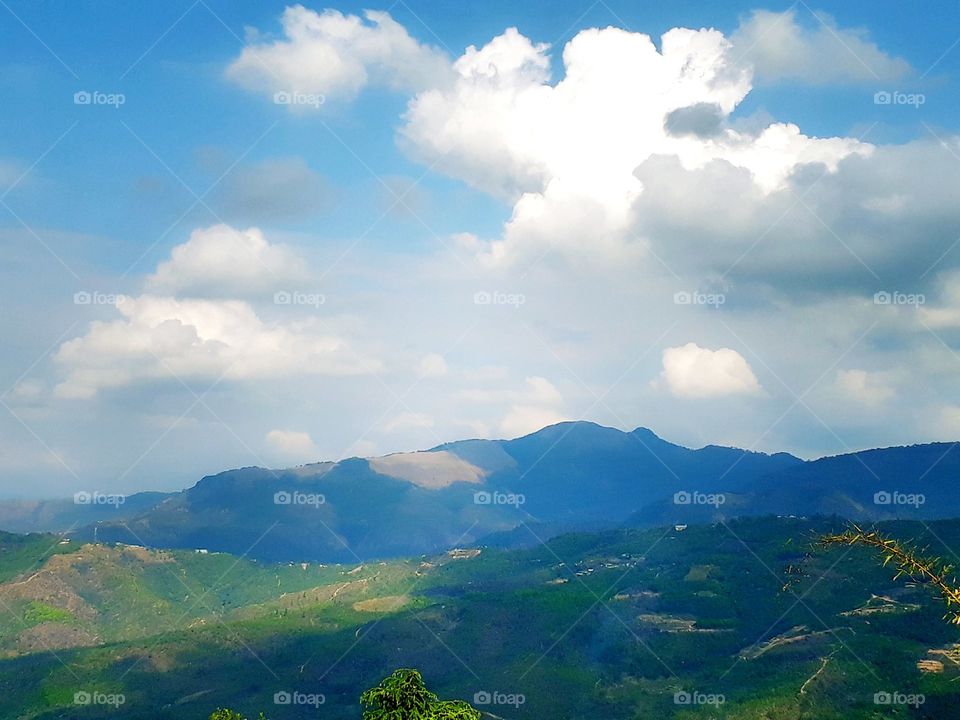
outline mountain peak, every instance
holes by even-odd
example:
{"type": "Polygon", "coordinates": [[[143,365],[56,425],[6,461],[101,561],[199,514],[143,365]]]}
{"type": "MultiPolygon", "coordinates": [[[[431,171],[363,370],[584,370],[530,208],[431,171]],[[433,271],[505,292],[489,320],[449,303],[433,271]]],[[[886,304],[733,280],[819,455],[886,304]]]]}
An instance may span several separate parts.
{"type": "Polygon", "coordinates": [[[634,429],[630,434],[643,441],[656,442],[667,442],[650,429],[641,426],[634,429]]]}

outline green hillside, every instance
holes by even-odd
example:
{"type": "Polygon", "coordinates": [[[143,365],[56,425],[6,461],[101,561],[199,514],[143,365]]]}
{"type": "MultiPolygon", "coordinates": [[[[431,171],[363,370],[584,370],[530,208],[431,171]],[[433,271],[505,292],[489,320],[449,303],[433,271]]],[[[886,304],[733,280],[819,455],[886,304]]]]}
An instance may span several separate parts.
{"type": "MultiPolygon", "coordinates": [[[[958,717],[960,682],[953,650],[960,631],[941,622],[942,609],[925,588],[902,583],[860,549],[808,553],[815,533],[840,527],[840,522],[766,518],[719,525],[567,535],[533,549],[459,554],[380,565],[302,569],[298,566],[262,566],[226,556],[148,553],[133,576],[147,599],[135,599],[122,585],[98,606],[133,616],[152,608],[156,615],[123,623],[99,646],[30,653],[0,661],[0,689],[4,694],[3,718],[204,718],[217,706],[231,706],[254,718],[261,709],[271,718],[359,718],[358,695],[398,667],[417,667],[442,697],[486,700],[477,707],[500,718],[647,718],[740,720],[926,718],[958,717]],[[173,569],[196,594],[208,591],[213,612],[182,625],[168,625],[169,603],[187,613],[186,588],[174,589],[173,569]],[[124,696],[124,704],[110,708],[74,705],[77,691],[124,696]],[[324,700],[322,707],[274,703],[275,694],[285,692],[324,700]],[[942,672],[921,672],[919,661],[943,662],[942,672]],[[901,704],[922,695],[924,703],[901,704]]],[[[960,521],[945,521],[925,526],[899,522],[887,528],[897,536],[960,547],[960,521]]],[[[141,550],[83,547],[70,554],[93,559],[94,572],[108,573],[141,550]]],[[[67,622],[49,608],[34,609],[45,623],[67,622]]]]}

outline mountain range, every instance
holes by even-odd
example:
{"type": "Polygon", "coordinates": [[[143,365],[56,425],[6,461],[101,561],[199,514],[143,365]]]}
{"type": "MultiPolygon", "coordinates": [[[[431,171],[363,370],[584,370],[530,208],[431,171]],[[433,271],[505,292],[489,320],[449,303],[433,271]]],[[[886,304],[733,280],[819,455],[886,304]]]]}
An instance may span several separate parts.
{"type": "Polygon", "coordinates": [[[951,442],[871,450],[806,461],[786,453],[767,454],[713,445],[694,450],[671,443],[642,427],[629,432],[581,421],[556,424],[515,440],[463,440],[424,451],[319,463],[281,470],[247,467],[205,477],[192,487],[177,493],[142,493],[130,496],[121,504],[75,504],[70,501],[0,504],[0,528],[11,531],[58,531],[76,539],[159,547],[221,551],[263,560],[343,562],[424,554],[505,537],[513,544],[531,544],[569,530],[707,522],[741,516],[770,515],[836,515],[855,520],[926,519],[960,516],[960,456],[951,442]]]}

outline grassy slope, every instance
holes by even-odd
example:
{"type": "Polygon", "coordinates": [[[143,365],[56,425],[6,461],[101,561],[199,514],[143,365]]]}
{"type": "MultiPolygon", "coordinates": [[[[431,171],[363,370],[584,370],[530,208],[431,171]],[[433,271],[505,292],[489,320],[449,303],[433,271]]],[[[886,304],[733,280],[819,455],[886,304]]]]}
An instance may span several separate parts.
{"type": "MultiPolygon", "coordinates": [[[[480,690],[525,694],[524,706],[488,708],[503,718],[709,718],[732,720],[927,718],[960,717],[955,674],[921,675],[914,665],[930,649],[957,641],[960,633],[940,622],[939,609],[920,589],[904,590],[859,550],[803,557],[810,537],[827,524],[773,519],[734,522],[727,527],[693,527],[682,533],[662,529],[565,536],[533,550],[483,553],[479,558],[451,561],[431,569],[404,562],[370,566],[350,576],[345,568],[317,569],[317,577],[304,577],[300,567],[257,566],[228,557],[175,554],[176,568],[196,594],[213,583],[218,613],[150,637],[49,654],[39,653],[0,662],[1,717],[51,718],[104,718],[104,708],[75,708],[70,703],[76,689],[126,693],[127,702],[109,717],[150,719],[203,717],[218,704],[236,705],[250,714],[262,708],[274,719],[315,716],[311,709],[272,705],[272,693],[283,689],[325,693],[324,718],[358,718],[358,693],[398,666],[418,666],[441,695],[471,699],[480,690]],[[874,593],[921,605],[920,610],[857,616],[840,614],[864,606],[874,593]],[[928,701],[918,709],[875,707],[872,695],[881,691],[924,692],[928,701]],[[719,708],[675,705],[674,693],[682,690],[725,695],[719,708]],[[406,606],[381,612],[365,600],[387,596],[410,596],[406,606]],[[789,565],[803,568],[790,591],[782,591],[789,565]]],[[[165,569],[154,565],[142,575],[137,593],[184,608],[165,569]]],[[[949,545],[960,548],[960,521],[935,524],[936,534],[949,545]]],[[[168,626],[162,612],[148,622],[128,620],[120,635],[168,626]]],[[[898,523],[891,530],[901,536],[922,536],[924,528],[898,523]]],[[[117,610],[133,596],[117,592],[117,610]]]]}

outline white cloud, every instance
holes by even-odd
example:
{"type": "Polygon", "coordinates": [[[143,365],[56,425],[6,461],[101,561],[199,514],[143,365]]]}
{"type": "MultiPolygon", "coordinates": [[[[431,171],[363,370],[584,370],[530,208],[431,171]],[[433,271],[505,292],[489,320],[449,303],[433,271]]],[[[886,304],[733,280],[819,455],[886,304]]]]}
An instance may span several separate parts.
{"type": "Polygon", "coordinates": [[[241,232],[223,224],[195,231],[187,242],[173,249],[171,259],[160,264],[155,274],[147,278],[147,288],[172,294],[148,294],[120,298],[115,306],[119,319],[92,322],[86,334],[63,343],[53,356],[67,376],[54,390],[59,397],[89,398],[102,389],[120,387],[140,381],[163,379],[246,380],[305,375],[351,375],[378,371],[381,363],[352,349],[346,340],[329,329],[329,321],[314,317],[294,322],[265,322],[249,302],[238,299],[223,299],[277,287],[281,280],[287,284],[303,273],[294,253],[284,246],[270,244],[256,227],[241,232]],[[171,293],[184,293],[192,297],[178,297],[171,293]]]}
{"type": "Polygon", "coordinates": [[[881,50],[868,37],[864,30],[838,28],[831,17],[822,13],[810,18],[810,28],[801,26],[795,9],[780,12],[757,10],[744,20],[731,38],[736,51],[746,61],[752,64],[758,80],[771,82],[790,80],[816,85],[842,83],[890,82],[902,79],[910,73],[911,67],[904,59],[892,57],[881,50]]]}
{"type": "Polygon", "coordinates": [[[481,419],[465,417],[470,411],[463,411],[457,418],[457,424],[470,429],[471,434],[480,437],[489,437],[493,434],[503,437],[514,437],[538,430],[544,426],[570,419],[563,410],[564,400],[560,391],[546,378],[539,376],[528,376],[520,387],[502,385],[509,378],[498,368],[490,368],[486,373],[467,372],[465,379],[486,381],[486,386],[464,388],[452,393],[458,407],[468,404],[483,407],[485,418],[500,418],[491,423],[481,419]]]}
{"type": "Polygon", "coordinates": [[[227,69],[227,77],[249,89],[273,93],[282,91],[323,95],[327,98],[353,99],[367,85],[380,85],[399,90],[415,90],[440,84],[449,73],[449,64],[442,52],[417,41],[386,12],[366,10],[363,18],[329,9],[318,12],[297,5],[286,8],[281,19],[284,37],[275,41],[254,40],[246,45],[241,54],[227,69]]]}
{"type": "Polygon", "coordinates": [[[877,405],[895,396],[895,391],[890,385],[885,375],[881,373],[869,372],[860,369],[838,370],[835,386],[836,389],[844,398],[867,405],[877,405]]]}
{"type": "Polygon", "coordinates": [[[670,392],[677,397],[692,398],[709,398],[743,394],[756,395],[762,392],[758,381],[746,360],[737,351],[727,348],[713,350],[702,348],[692,342],[683,346],[664,349],[662,356],[663,369],[661,376],[670,392]]]}
{"type": "Polygon", "coordinates": [[[944,405],[937,410],[935,414],[934,421],[927,429],[929,436],[936,440],[948,442],[955,442],[960,436],[960,405],[944,405]]]}
{"type": "Polygon", "coordinates": [[[960,327],[960,271],[948,271],[937,279],[937,288],[939,292],[938,302],[929,307],[925,306],[920,308],[921,320],[930,327],[938,329],[960,327]]]}
{"type": "Polygon", "coordinates": [[[498,425],[499,432],[506,437],[516,437],[530,433],[549,425],[569,419],[562,411],[563,399],[558,389],[545,378],[536,376],[526,378],[524,389],[511,395],[512,401],[506,414],[498,425]]]}
{"type": "Polygon", "coordinates": [[[41,398],[45,393],[46,388],[42,382],[36,379],[26,379],[16,384],[13,388],[8,391],[12,399],[19,402],[30,402],[41,398]]]}
{"type": "Polygon", "coordinates": [[[854,289],[863,296],[884,289],[909,293],[924,292],[936,279],[930,268],[956,266],[957,259],[949,251],[956,239],[955,227],[960,221],[960,165],[951,153],[960,151],[960,140],[952,136],[941,143],[930,140],[874,147],[868,154],[855,153],[840,160],[832,173],[823,167],[799,166],[784,188],[767,194],[753,182],[748,172],[720,159],[697,169],[685,169],[676,157],[652,157],[636,170],[646,189],[635,205],[635,231],[676,274],[720,275],[733,282],[748,280],[775,288],[778,293],[806,293],[854,289]]]}
{"type": "Polygon", "coordinates": [[[436,353],[429,353],[421,359],[419,366],[419,372],[422,377],[439,377],[448,374],[448,367],[444,357],[436,353]]]}
{"type": "Polygon", "coordinates": [[[569,417],[550,408],[526,405],[513,405],[497,427],[505,438],[514,438],[534,432],[546,426],[558,423],[569,419],[569,417]]]}
{"type": "Polygon", "coordinates": [[[84,398],[94,396],[101,388],[120,387],[142,379],[258,379],[315,374],[348,375],[374,371],[379,364],[352,351],[343,339],[322,333],[310,323],[268,325],[260,319],[248,303],[234,300],[204,300],[143,295],[117,303],[122,319],[93,322],[86,334],[62,344],[53,358],[67,371],[67,378],[55,388],[61,397],[84,398]]]}
{"type": "Polygon", "coordinates": [[[284,460],[294,462],[298,461],[302,462],[316,459],[319,451],[308,432],[275,429],[266,433],[266,441],[273,449],[281,455],[284,460]]]}
{"type": "Polygon", "coordinates": [[[153,292],[168,294],[184,294],[196,297],[244,297],[252,293],[287,289],[303,280],[305,274],[297,256],[284,245],[269,243],[257,227],[239,230],[223,224],[193,230],[188,241],[173,248],[170,259],[159,264],[155,273],[146,280],[147,289],[153,292]]]}
{"type": "Polygon", "coordinates": [[[751,89],[751,68],[739,62],[729,42],[719,31],[676,28],[663,35],[659,52],[649,36],[608,27],[581,31],[563,48],[564,78],[550,85],[548,46],[535,44],[512,28],[480,49],[470,47],[454,65],[458,77],[452,87],[425,90],[411,100],[401,130],[401,143],[416,157],[483,190],[510,200],[514,209],[501,238],[489,244],[481,257],[494,265],[546,246],[579,256],[607,258],[644,250],[635,237],[635,205],[657,178],[641,180],[634,171],[645,162],[663,155],[674,156],[685,170],[695,170],[719,160],[745,172],[751,186],[761,197],[783,188],[796,168],[806,163],[821,163],[832,173],[845,156],[872,153],[872,146],[849,138],[810,138],[792,124],[774,123],[756,132],[733,128],[726,120],[751,89]],[[676,112],[694,108],[698,114],[711,107],[716,127],[708,133],[689,131],[689,124],[678,129],[676,112]]]}

